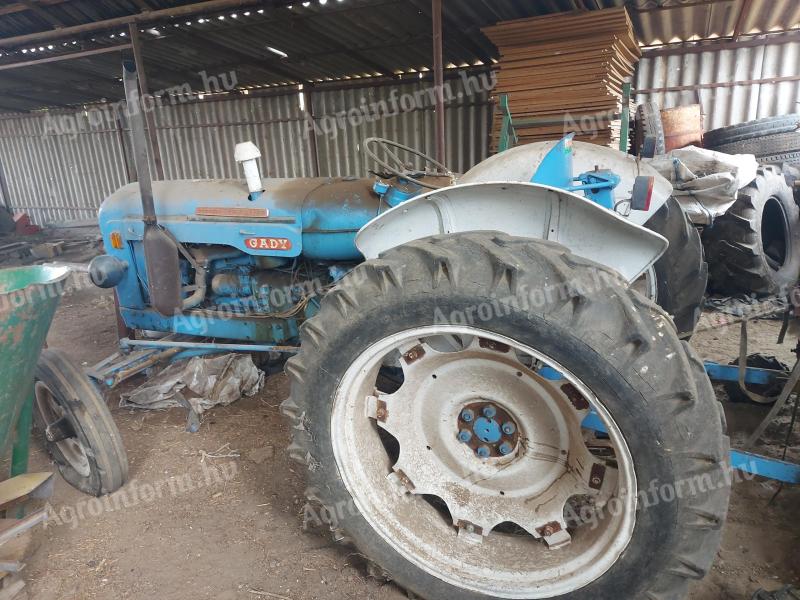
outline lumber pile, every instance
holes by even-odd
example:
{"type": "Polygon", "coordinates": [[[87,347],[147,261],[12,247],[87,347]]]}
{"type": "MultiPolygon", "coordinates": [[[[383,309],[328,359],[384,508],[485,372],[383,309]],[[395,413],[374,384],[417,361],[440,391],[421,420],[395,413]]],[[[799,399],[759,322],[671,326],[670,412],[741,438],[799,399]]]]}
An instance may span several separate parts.
{"type": "MultiPolygon", "coordinates": [[[[510,111],[521,143],[550,140],[572,131],[577,133],[575,139],[618,147],[623,82],[630,79],[641,55],[627,11],[622,7],[595,11],[576,11],[502,22],[482,30],[500,50],[499,74],[495,95],[507,94],[510,111]]],[[[493,146],[496,150],[502,115],[500,110],[495,110],[493,146]]]]}

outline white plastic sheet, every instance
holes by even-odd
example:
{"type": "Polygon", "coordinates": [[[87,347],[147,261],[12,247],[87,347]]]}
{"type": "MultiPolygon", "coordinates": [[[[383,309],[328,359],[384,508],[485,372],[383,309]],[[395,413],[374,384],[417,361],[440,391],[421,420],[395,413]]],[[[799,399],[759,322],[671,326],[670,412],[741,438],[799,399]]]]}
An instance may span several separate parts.
{"type": "Polygon", "coordinates": [[[184,406],[188,403],[197,414],[217,405],[228,405],[244,396],[253,396],[261,390],[265,375],[254,364],[250,355],[244,354],[228,354],[220,356],[196,357],[170,365],[131,392],[121,396],[121,406],[148,409],[163,409],[184,406]]]}
{"type": "Polygon", "coordinates": [[[656,157],[647,162],[673,184],[673,194],[686,211],[693,223],[705,225],[712,223],[714,218],[725,213],[736,200],[738,190],[747,185],[755,178],[758,165],[755,157],[751,154],[732,155],[692,146],[688,146],[656,157]]]}

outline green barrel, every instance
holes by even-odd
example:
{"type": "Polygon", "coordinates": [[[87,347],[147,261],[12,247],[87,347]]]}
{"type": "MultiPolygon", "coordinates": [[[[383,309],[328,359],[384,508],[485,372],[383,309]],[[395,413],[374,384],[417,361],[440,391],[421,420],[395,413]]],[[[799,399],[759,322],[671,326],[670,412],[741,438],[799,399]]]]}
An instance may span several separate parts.
{"type": "MultiPolygon", "coordinates": [[[[36,365],[70,271],[67,267],[30,266],[10,269],[0,269],[0,455],[5,456],[14,437],[14,433],[21,416],[29,423],[31,407],[26,404],[31,401],[33,381],[36,365]]],[[[20,426],[20,435],[25,437],[24,443],[27,448],[27,432],[20,426]]]]}

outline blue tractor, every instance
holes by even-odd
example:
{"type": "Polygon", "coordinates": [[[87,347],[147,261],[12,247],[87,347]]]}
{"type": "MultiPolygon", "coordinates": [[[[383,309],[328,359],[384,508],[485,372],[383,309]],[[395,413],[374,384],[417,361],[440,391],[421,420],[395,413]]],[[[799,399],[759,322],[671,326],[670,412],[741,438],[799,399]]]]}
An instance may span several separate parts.
{"type": "MultiPolygon", "coordinates": [[[[425,156],[429,169],[408,166],[408,148],[384,140],[368,139],[364,148],[379,166],[375,178],[261,179],[257,168],[258,149],[248,143],[236,147],[245,180],[150,182],[142,119],[131,119],[140,182],[123,187],[103,203],[99,219],[107,254],[94,260],[89,274],[98,286],[115,288],[126,328],[161,334],[123,340],[124,352],[94,368],[93,377],[111,385],[155,360],[231,350],[292,355],[285,365],[292,393],[282,406],[294,436],[288,453],[308,470],[308,514],[322,514],[338,542],[354,545],[377,573],[425,599],[552,598],[678,598],[709,569],[719,543],[728,502],[727,443],[721,411],[701,362],[678,334],[689,334],[697,318],[705,273],[696,235],[671,197],[669,184],[644,164],[613,150],[565,139],[515,148],[490,158],[459,178],[425,156]]],[[[131,70],[125,77],[130,105],[139,106],[131,70]]]]}

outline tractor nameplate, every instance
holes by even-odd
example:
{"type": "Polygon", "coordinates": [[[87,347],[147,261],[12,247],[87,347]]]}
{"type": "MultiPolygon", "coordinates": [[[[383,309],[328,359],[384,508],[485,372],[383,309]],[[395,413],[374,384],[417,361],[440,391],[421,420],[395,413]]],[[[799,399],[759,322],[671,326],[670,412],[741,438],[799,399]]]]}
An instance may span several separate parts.
{"type": "Polygon", "coordinates": [[[195,210],[195,216],[237,218],[268,218],[269,212],[267,208],[231,207],[197,207],[195,210]]]}
{"type": "Polygon", "coordinates": [[[292,246],[291,240],[284,238],[262,237],[254,237],[245,239],[245,246],[254,250],[277,250],[286,251],[291,250],[292,246]]]}

